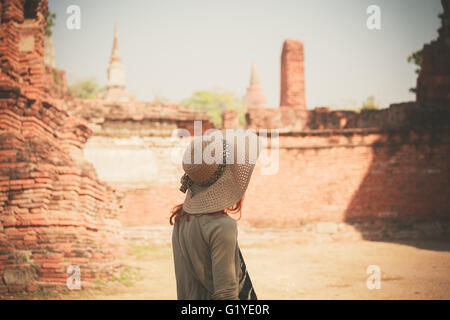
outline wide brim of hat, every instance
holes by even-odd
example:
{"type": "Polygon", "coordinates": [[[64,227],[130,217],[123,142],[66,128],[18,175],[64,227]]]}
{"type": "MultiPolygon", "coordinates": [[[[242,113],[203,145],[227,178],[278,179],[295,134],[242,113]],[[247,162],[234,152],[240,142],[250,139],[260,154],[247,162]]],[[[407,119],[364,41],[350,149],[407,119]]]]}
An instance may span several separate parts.
{"type": "MultiPolygon", "coordinates": [[[[247,161],[240,163],[227,164],[221,177],[210,186],[201,186],[197,184],[193,184],[187,191],[185,200],[183,206],[183,210],[190,214],[202,214],[220,211],[230,207],[239,201],[245,193],[255,166],[255,161],[247,161]]],[[[226,142],[234,143],[225,135],[226,142]]],[[[258,139],[258,156],[260,151],[260,143],[258,139]]]]}

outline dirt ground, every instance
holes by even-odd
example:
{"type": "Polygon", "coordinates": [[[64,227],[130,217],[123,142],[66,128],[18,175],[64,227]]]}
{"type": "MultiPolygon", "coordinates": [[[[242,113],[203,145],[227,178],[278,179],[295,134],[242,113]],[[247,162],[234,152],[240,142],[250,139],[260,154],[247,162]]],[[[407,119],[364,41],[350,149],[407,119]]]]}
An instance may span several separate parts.
{"type": "MultiPolygon", "coordinates": [[[[240,244],[249,272],[259,299],[450,299],[450,242],[440,242],[420,241],[400,243],[367,241],[361,240],[300,242],[288,241],[259,232],[256,239],[254,234],[244,232],[240,244]],[[369,276],[366,269],[371,265],[377,265],[381,271],[380,289],[369,290],[366,283],[369,276]]],[[[127,265],[113,281],[95,283],[96,288],[92,288],[62,293],[50,292],[39,292],[31,295],[8,298],[55,299],[176,299],[176,290],[169,229],[164,229],[158,237],[167,241],[157,244],[151,241],[144,244],[131,243],[124,261],[127,265]]]]}

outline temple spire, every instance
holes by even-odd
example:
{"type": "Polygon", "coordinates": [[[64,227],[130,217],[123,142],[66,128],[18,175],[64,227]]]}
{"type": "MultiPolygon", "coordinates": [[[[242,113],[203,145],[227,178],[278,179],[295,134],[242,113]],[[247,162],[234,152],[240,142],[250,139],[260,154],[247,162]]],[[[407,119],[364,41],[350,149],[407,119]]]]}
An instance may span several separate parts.
{"type": "Polygon", "coordinates": [[[252,64],[251,75],[250,86],[253,86],[258,85],[259,87],[259,79],[256,64],[254,61],[252,64]]]}
{"type": "Polygon", "coordinates": [[[107,88],[125,88],[126,84],[125,83],[125,69],[123,64],[121,61],[120,55],[118,47],[118,26],[116,21],[114,27],[114,34],[113,45],[109,64],[107,72],[107,88]]]}
{"type": "Polygon", "coordinates": [[[117,22],[115,22],[114,27],[114,35],[113,46],[111,56],[111,61],[120,61],[120,55],[118,47],[118,27],[117,22]]]}
{"type": "Polygon", "coordinates": [[[124,65],[121,60],[118,45],[118,26],[116,21],[114,27],[114,33],[113,44],[109,64],[107,70],[107,82],[106,87],[107,89],[104,96],[105,100],[116,101],[130,101],[135,100],[134,95],[126,92],[125,69],[124,65]]]}
{"type": "Polygon", "coordinates": [[[253,61],[251,71],[250,84],[245,95],[243,100],[244,104],[248,107],[259,107],[261,108],[266,106],[266,98],[263,93],[261,89],[256,65],[253,61]]]}

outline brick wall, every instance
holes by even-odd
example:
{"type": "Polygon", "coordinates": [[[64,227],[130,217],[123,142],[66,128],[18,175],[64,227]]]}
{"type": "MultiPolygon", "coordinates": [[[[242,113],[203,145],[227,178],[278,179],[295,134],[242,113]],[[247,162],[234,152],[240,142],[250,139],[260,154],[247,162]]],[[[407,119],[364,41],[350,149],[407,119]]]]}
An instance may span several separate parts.
{"type": "Polygon", "coordinates": [[[246,124],[247,128],[256,129],[262,128],[273,129],[281,129],[290,131],[307,130],[345,129],[366,128],[392,129],[418,127],[447,127],[450,122],[450,108],[447,106],[436,106],[432,108],[425,108],[421,105],[415,102],[404,102],[390,105],[389,108],[374,110],[364,110],[358,113],[353,111],[339,110],[332,110],[326,107],[318,107],[311,110],[304,110],[297,108],[284,107],[276,108],[249,108],[246,114],[246,124]]]}
{"type": "Polygon", "coordinates": [[[446,196],[450,193],[448,158],[450,149],[449,140],[449,131],[437,132],[408,130],[392,132],[362,130],[353,132],[319,132],[280,138],[280,155],[279,170],[276,175],[261,175],[256,171],[247,194],[244,219],[253,225],[280,226],[298,225],[305,222],[318,221],[354,221],[360,219],[387,218],[403,218],[410,217],[428,219],[449,218],[450,199],[446,196]]]}
{"type": "MultiPolygon", "coordinates": [[[[297,227],[310,223],[323,222],[370,223],[379,221],[386,226],[389,221],[416,221],[449,221],[450,199],[446,196],[450,193],[448,157],[450,150],[450,135],[447,129],[410,129],[391,131],[376,129],[357,129],[353,130],[332,130],[292,132],[280,136],[279,169],[275,175],[262,175],[261,168],[266,165],[262,158],[256,168],[246,195],[241,223],[252,226],[265,227],[297,227]]],[[[127,192],[126,201],[126,211],[123,222],[130,225],[151,224],[166,224],[171,208],[184,200],[183,194],[178,191],[178,179],[174,176],[171,181],[142,188],[133,192],[127,192]]]]}
{"type": "Polygon", "coordinates": [[[80,267],[82,283],[95,279],[101,274],[110,274],[116,258],[123,252],[120,216],[122,208],[122,196],[109,186],[99,180],[93,166],[82,159],[82,148],[92,132],[85,120],[72,116],[65,110],[63,101],[51,95],[51,91],[46,90],[46,71],[43,60],[43,35],[47,1],[12,1],[3,1],[0,10],[0,112],[0,293],[35,290],[43,286],[65,286],[69,275],[65,272],[70,264],[80,267]]]}
{"type": "Polygon", "coordinates": [[[441,0],[443,11],[441,20],[443,24],[439,30],[439,35],[437,39],[428,44],[425,44],[422,50],[422,61],[421,68],[417,82],[416,96],[419,103],[425,107],[450,107],[450,6],[448,0],[441,0]]]}
{"type": "Polygon", "coordinates": [[[239,118],[237,110],[224,110],[222,114],[222,127],[228,129],[233,129],[240,128],[241,126],[239,122],[239,118]]]}

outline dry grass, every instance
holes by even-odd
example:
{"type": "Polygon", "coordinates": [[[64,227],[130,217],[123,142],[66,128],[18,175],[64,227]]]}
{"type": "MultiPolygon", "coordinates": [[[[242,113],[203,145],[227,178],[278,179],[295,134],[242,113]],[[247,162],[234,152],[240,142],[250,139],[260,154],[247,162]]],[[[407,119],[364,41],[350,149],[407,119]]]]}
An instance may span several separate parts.
{"type": "MultiPolygon", "coordinates": [[[[306,244],[297,243],[275,244],[270,241],[256,245],[242,245],[242,251],[259,299],[450,299],[450,243],[434,242],[408,244],[362,241],[347,241],[306,244]],[[378,265],[381,270],[381,288],[377,290],[369,290],[366,286],[367,275],[366,270],[369,265],[378,265]]],[[[28,295],[17,296],[14,298],[37,299],[176,299],[176,291],[171,246],[152,246],[131,246],[128,254],[125,258],[127,265],[113,281],[96,283],[97,287],[78,291],[65,291],[61,293],[43,291],[28,295]]]]}

